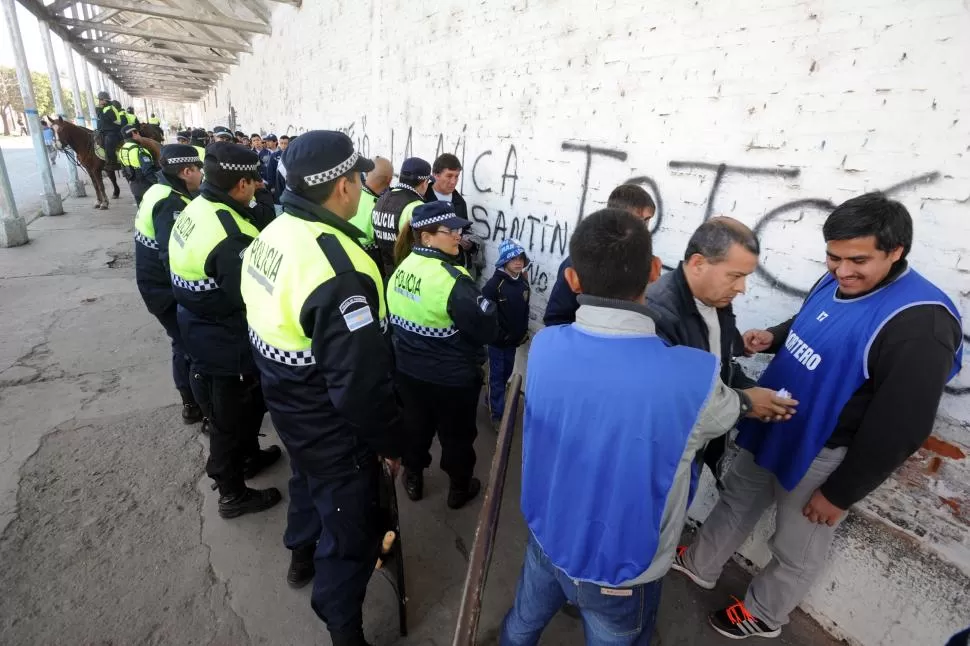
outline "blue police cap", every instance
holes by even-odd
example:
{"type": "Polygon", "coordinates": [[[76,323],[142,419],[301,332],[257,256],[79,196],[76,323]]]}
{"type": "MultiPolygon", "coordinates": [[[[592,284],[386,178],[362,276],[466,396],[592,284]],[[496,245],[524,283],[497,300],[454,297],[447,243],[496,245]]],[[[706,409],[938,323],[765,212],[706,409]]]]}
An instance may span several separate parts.
{"type": "Polygon", "coordinates": [[[433,184],[432,172],[432,167],[426,160],[416,157],[412,157],[404,160],[400,170],[400,178],[404,180],[419,181],[430,180],[433,184]]]}
{"type": "Polygon", "coordinates": [[[354,150],[353,142],[347,135],[336,131],[315,130],[307,132],[292,140],[280,161],[284,167],[287,187],[298,194],[304,194],[312,188],[334,180],[351,171],[366,172],[373,170],[375,164],[354,150]]]}
{"type": "Polygon", "coordinates": [[[453,229],[462,229],[469,226],[471,222],[457,216],[452,203],[444,201],[433,201],[433,202],[421,204],[414,209],[410,226],[415,229],[424,229],[441,226],[453,229]]]}

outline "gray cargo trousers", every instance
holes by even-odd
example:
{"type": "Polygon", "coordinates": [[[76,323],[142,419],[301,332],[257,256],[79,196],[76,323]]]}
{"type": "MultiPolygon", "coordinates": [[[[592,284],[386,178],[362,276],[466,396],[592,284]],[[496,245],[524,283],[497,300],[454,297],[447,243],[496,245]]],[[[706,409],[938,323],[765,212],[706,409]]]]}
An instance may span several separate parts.
{"type": "Polygon", "coordinates": [[[825,563],[838,524],[831,526],[811,522],[802,513],[810,498],[842,461],[847,449],[843,447],[834,449],[823,448],[793,491],[786,491],[772,473],[756,464],[750,451],[741,450],[723,480],[724,487],[719,501],[701,528],[696,540],[685,553],[684,559],[687,567],[705,581],[716,581],[727,562],[751,533],[766,509],[773,503],[777,506],[776,528],[769,542],[772,559],[751,581],[744,602],[749,612],[772,628],[781,627],[788,622],[790,613],[804,598],[825,563]]]}

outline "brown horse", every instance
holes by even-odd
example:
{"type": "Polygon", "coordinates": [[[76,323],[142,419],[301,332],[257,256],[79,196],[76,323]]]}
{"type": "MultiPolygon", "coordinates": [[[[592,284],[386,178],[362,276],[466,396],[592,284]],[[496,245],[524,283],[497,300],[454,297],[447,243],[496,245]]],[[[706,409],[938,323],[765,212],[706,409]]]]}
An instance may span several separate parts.
{"type": "Polygon", "coordinates": [[[161,128],[157,125],[145,123],[139,123],[139,133],[142,137],[146,137],[160,143],[164,143],[164,134],[161,128]]]}
{"type": "MultiPolygon", "coordinates": [[[[73,150],[78,165],[84,168],[91,179],[96,193],[97,200],[95,208],[108,210],[109,201],[101,172],[107,173],[113,187],[113,198],[117,199],[121,195],[114,170],[105,170],[106,162],[97,156],[95,149],[95,142],[94,133],[90,130],[59,118],[52,120],[52,127],[55,133],[58,148],[62,149],[69,148],[73,150]]],[[[116,151],[105,151],[105,155],[117,155],[116,151]]]]}

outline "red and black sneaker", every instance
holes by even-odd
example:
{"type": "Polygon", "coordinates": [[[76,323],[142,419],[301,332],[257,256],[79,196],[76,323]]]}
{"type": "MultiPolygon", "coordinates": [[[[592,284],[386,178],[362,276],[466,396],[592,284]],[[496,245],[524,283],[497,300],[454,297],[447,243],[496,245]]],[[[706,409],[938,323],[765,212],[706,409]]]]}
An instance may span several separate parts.
{"type": "Polygon", "coordinates": [[[781,634],[781,628],[771,628],[761,620],[751,615],[742,602],[733,596],[735,603],[710,615],[709,622],[715,630],[726,637],[738,640],[752,637],[775,638],[781,634]]]}

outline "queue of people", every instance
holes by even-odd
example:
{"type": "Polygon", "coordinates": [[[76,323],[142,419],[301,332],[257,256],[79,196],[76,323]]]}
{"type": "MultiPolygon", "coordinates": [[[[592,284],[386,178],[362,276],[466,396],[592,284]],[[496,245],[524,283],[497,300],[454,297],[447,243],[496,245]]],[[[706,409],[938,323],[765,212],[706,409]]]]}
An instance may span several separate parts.
{"type": "MultiPolygon", "coordinates": [[[[737,219],[712,217],[693,233],[680,265],[663,275],[647,228],[656,206],[642,187],[625,184],[612,191],[606,208],[584,218],[572,236],[544,317],[546,327],[532,337],[525,391],[522,506],[530,537],[514,603],[502,624],[501,645],[535,645],[548,621],[566,604],[578,609],[589,645],[649,644],[665,576],[672,569],[708,590],[761,515],[773,503],[779,508],[772,563],[753,580],[746,597],[710,616],[712,628],[731,638],[776,637],[817,576],[845,511],[888,477],[928,436],[944,385],[959,369],[962,354],[960,316],[947,296],[907,265],[913,226],[905,207],[879,194],[862,195],[836,208],[822,228],[829,273],[818,281],[797,316],[772,328],[739,333],[731,305],[758,264],[757,236],[737,219]],[[704,463],[718,482],[721,499],[690,548],[678,544],[704,463]],[[745,375],[736,358],[762,351],[776,356],[758,382],[745,375]],[[741,451],[728,467],[725,457],[735,442],[741,451]]],[[[284,498],[276,488],[253,489],[245,482],[280,460],[280,447],[260,448],[258,432],[267,411],[289,458],[288,510],[283,542],[292,555],[286,578],[293,588],[313,583],[312,605],[337,646],[366,646],[361,607],[387,525],[380,509],[382,470],[399,476],[411,501],[422,501],[433,439],[441,446],[440,468],[448,477],[447,507],[458,510],[481,494],[474,446],[485,364],[489,369],[487,405],[494,424],[503,417],[505,388],[519,347],[530,341],[528,251],[512,238],[501,242],[492,275],[480,289],[481,241],[474,238],[457,185],[462,166],[454,155],[403,160],[396,185],[390,159],[364,159],[345,134],[317,129],[290,139],[246,135],[221,127],[181,132],[179,144],[164,146],[156,183],[145,190],[136,220],[136,272],[141,295],[171,339],[173,375],[186,423],[207,422],[210,447],[206,470],[219,492],[219,514],[226,519],[270,509],[284,498]]]]}

